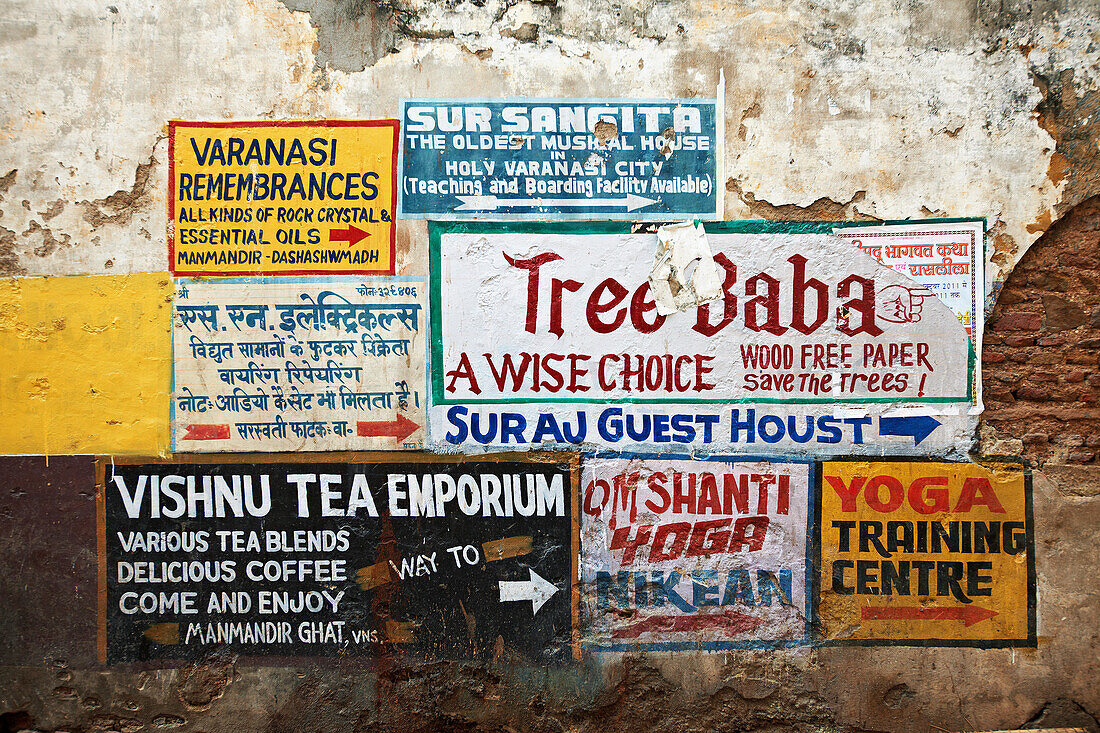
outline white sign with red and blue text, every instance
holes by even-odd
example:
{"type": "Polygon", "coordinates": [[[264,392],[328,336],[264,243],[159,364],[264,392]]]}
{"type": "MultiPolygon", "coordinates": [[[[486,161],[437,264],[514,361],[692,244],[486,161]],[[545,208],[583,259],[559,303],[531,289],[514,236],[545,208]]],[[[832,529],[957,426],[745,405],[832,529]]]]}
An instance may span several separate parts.
{"type": "Polygon", "coordinates": [[[707,240],[721,284],[717,299],[662,315],[652,290],[657,235],[614,223],[570,225],[452,223],[432,225],[432,372],[429,443],[466,449],[589,446],[625,450],[771,452],[806,454],[920,454],[965,451],[980,396],[973,341],[957,315],[922,284],[875,260],[825,224],[733,223],[707,224],[707,240]]]}
{"type": "Polygon", "coordinates": [[[807,545],[808,508],[812,505],[813,467],[810,462],[718,458],[690,460],[653,456],[597,456],[585,461],[582,476],[581,564],[582,602],[586,617],[585,645],[593,651],[684,650],[793,646],[807,643],[812,615],[807,545]]]}

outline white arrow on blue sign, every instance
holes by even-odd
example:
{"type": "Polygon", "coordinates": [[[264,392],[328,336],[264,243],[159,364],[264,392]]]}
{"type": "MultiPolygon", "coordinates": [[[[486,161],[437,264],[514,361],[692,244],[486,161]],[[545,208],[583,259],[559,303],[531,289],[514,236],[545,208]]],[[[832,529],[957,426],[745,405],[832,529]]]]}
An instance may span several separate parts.
{"type": "Polygon", "coordinates": [[[505,208],[562,208],[585,207],[615,207],[624,208],[628,211],[634,211],[655,204],[658,200],[630,194],[623,198],[585,198],[569,199],[547,198],[527,198],[505,199],[494,196],[455,196],[462,203],[454,209],[460,211],[474,210],[489,211],[505,208]]]}

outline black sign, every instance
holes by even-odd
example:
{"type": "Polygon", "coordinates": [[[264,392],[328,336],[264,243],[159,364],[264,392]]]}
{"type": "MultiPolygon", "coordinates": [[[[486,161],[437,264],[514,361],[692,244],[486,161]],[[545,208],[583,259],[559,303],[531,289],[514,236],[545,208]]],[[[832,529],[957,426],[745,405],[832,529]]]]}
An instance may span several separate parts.
{"type": "Polygon", "coordinates": [[[189,659],[220,652],[236,655],[280,657],[401,654],[448,659],[483,658],[504,646],[534,662],[566,662],[572,655],[575,504],[571,462],[559,458],[557,462],[437,461],[390,463],[208,463],[105,465],[103,486],[105,549],[105,662],[177,658],[189,659]]]}

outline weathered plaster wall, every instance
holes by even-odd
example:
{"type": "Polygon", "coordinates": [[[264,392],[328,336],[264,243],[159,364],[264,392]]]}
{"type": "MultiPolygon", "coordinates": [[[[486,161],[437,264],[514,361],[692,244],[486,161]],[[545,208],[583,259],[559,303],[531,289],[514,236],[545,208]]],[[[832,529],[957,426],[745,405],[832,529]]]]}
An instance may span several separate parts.
{"type": "MultiPolygon", "coordinates": [[[[990,224],[990,287],[1023,259],[1028,279],[1059,259],[1056,251],[1028,270],[1025,252],[1046,232],[1097,259],[1094,202],[1076,205],[1099,194],[1100,12],[1094,2],[744,2],[559,0],[547,2],[352,0],[195,0],[173,3],[13,0],[0,7],[0,276],[159,273],[165,271],[166,120],[397,116],[401,96],[711,97],[724,74],[726,218],[831,219],[986,216],[990,224]]],[[[216,658],[177,670],[97,667],[89,628],[95,568],[79,530],[93,523],[91,460],[65,465],[63,485],[40,486],[46,471],[29,458],[19,470],[27,479],[0,487],[5,636],[17,640],[0,647],[0,730],[638,730],[947,730],[1078,725],[1100,732],[1095,527],[1100,519],[1094,466],[1042,466],[1035,478],[1039,579],[1039,646],[1033,650],[830,649],[632,657],[558,670],[501,657],[484,666],[442,662],[256,668],[216,658]]],[[[0,343],[43,344],[59,337],[58,317],[87,334],[71,350],[82,359],[37,365],[54,392],[33,395],[22,381],[0,383],[0,451],[9,452],[127,451],[163,444],[165,395],[103,369],[107,350],[151,359],[141,378],[163,383],[163,355],[110,330],[110,313],[60,279],[6,282],[6,289],[43,289],[35,310],[0,311],[0,343]],[[111,385],[121,415],[94,416],[99,384],[111,385]],[[85,419],[64,429],[55,419],[61,407],[76,407],[85,419]]],[[[983,450],[1092,465],[1093,416],[1085,387],[1057,386],[1069,396],[1052,401],[1019,389],[1042,376],[1005,371],[994,362],[983,450]],[[1059,439],[1066,421],[1049,410],[1075,409],[1069,442],[1059,439]]],[[[160,273],[112,284],[124,297],[140,281],[141,307],[126,316],[150,331],[166,328],[160,273]]],[[[398,234],[398,272],[425,274],[426,226],[402,221],[398,234]]],[[[1064,292],[1029,279],[1035,291],[1091,307],[1091,280],[1064,292]]],[[[998,333],[987,354],[1034,348],[998,333]]],[[[1089,388],[1097,376],[1095,358],[1080,367],[1089,388]]],[[[31,302],[25,293],[0,302],[31,302]]]]}
{"type": "Polygon", "coordinates": [[[659,731],[915,731],[991,728],[1079,726],[1096,733],[1100,696],[1096,683],[1098,599],[1083,568],[1093,561],[1078,548],[1090,548],[1100,512],[1097,496],[1066,491],[1074,478],[1039,472],[1035,484],[1039,578],[1039,644],[1037,649],[836,648],[632,655],[564,667],[537,667],[506,654],[481,664],[433,660],[407,663],[385,656],[370,662],[349,659],[289,667],[259,667],[214,656],[177,669],[144,669],[136,665],[96,667],[91,616],[94,612],[95,557],[87,551],[88,537],[64,529],[93,525],[91,459],[63,458],[55,471],[63,480],[46,487],[40,458],[26,458],[0,498],[0,513],[9,523],[0,546],[7,558],[27,544],[53,547],[4,576],[0,588],[13,602],[0,611],[0,622],[18,637],[0,647],[0,705],[7,730],[128,731],[174,729],[189,731],[636,731],[640,726],[659,731]],[[37,578],[66,578],[53,596],[30,590],[37,578]],[[62,536],[54,546],[45,543],[54,534],[62,536]]]}

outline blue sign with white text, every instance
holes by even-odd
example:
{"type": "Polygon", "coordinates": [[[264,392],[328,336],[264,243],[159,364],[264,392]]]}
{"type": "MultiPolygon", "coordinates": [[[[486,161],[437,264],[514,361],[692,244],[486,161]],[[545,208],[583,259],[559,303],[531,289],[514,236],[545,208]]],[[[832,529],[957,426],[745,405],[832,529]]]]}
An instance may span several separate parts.
{"type": "Polygon", "coordinates": [[[715,100],[498,100],[402,100],[401,161],[402,178],[397,209],[400,218],[464,219],[546,218],[657,220],[718,216],[717,114],[715,100]]]}

